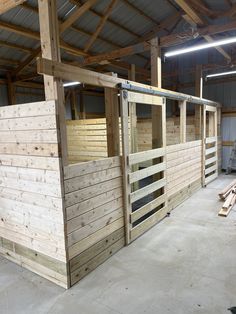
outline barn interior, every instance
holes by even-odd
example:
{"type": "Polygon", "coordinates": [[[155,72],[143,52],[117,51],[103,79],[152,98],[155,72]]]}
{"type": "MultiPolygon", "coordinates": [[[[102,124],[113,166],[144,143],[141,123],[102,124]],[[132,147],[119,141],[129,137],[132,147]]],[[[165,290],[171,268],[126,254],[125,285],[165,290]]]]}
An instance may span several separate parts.
{"type": "Polygon", "coordinates": [[[2,313],[134,313],[226,313],[236,311],[235,296],[236,292],[234,260],[235,256],[236,148],[235,60],[236,50],[236,3],[232,0],[29,0],[1,0],[0,7],[0,219],[0,306],[2,313]]]}

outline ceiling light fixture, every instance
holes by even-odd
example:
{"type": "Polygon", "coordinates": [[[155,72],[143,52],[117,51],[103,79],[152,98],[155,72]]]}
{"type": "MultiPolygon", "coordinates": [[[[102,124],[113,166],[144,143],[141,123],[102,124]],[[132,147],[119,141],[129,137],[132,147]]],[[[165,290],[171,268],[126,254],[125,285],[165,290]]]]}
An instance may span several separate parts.
{"type": "Polygon", "coordinates": [[[229,71],[227,72],[223,72],[219,73],[209,74],[205,77],[207,78],[210,78],[215,77],[229,75],[236,74],[236,71],[229,71]]]}
{"type": "Polygon", "coordinates": [[[170,57],[182,54],[184,54],[200,50],[207,49],[213,47],[229,44],[234,43],[236,42],[236,37],[232,37],[232,38],[225,39],[212,42],[208,43],[206,43],[189,47],[176,50],[170,51],[165,53],[165,57],[170,57]]]}
{"type": "Polygon", "coordinates": [[[73,86],[81,84],[80,82],[67,82],[69,83],[64,83],[63,86],[66,87],[73,86]]]}

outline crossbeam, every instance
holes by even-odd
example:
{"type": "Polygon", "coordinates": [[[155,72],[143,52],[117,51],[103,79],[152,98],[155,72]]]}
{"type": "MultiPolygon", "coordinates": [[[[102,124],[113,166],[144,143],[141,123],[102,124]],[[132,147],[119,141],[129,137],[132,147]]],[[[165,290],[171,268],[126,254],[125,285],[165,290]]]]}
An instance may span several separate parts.
{"type": "Polygon", "coordinates": [[[60,79],[70,81],[79,81],[85,84],[88,84],[96,86],[112,88],[117,88],[119,83],[119,87],[122,88],[138,92],[141,92],[165,97],[169,99],[181,100],[185,100],[194,104],[209,105],[209,106],[222,107],[219,103],[209,100],[201,98],[160,88],[126,80],[93,71],[70,65],[42,58],[37,58],[37,70],[39,74],[53,76],[60,79]]]}

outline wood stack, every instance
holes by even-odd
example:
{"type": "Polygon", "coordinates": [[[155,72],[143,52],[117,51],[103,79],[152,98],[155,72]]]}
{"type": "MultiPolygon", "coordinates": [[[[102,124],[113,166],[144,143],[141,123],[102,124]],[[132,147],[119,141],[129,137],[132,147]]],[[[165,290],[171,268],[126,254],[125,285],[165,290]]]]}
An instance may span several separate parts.
{"type": "Polygon", "coordinates": [[[227,217],[229,213],[234,206],[236,201],[236,180],[235,180],[232,182],[218,194],[220,198],[220,199],[224,201],[224,203],[220,211],[219,211],[218,215],[221,216],[227,217]]]}

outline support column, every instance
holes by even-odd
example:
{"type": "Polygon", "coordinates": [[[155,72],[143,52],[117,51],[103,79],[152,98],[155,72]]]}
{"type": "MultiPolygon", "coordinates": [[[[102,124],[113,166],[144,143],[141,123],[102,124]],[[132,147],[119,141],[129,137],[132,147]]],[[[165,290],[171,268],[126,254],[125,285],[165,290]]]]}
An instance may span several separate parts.
{"type": "MultiPolygon", "coordinates": [[[[137,118],[136,107],[136,103],[130,102],[129,104],[129,108],[130,126],[131,146],[131,153],[135,153],[138,152],[137,133],[137,118]]],[[[128,74],[128,79],[132,81],[135,81],[135,66],[136,65],[132,64],[128,74]]],[[[138,181],[132,184],[132,190],[134,191],[138,189],[139,189],[139,183],[138,181]]],[[[139,169],[139,167],[138,165],[134,165],[132,168],[133,173],[139,169]]]]}
{"type": "Polygon", "coordinates": [[[79,118],[79,116],[77,108],[78,103],[77,99],[77,94],[75,89],[74,88],[71,92],[70,96],[71,106],[72,120],[78,120],[79,118]]]}
{"type": "MultiPolygon", "coordinates": [[[[105,97],[105,112],[106,116],[107,134],[107,135],[108,157],[117,156],[121,155],[120,154],[120,142],[119,121],[119,114],[118,95],[117,90],[112,88],[106,88],[104,89],[105,97]]],[[[117,76],[117,75],[113,73],[108,73],[113,76],[117,76]]]]}
{"type": "Polygon", "coordinates": [[[79,113],[79,118],[82,119],[86,119],[86,114],[84,101],[84,97],[83,90],[80,90],[80,95],[79,93],[80,97],[79,108],[80,108],[79,113]]]}
{"type": "MultiPolygon", "coordinates": [[[[56,0],[38,0],[40,31],[41,43],[42,57],[50,60],[59,62],[61,61],[59,43],[59,31],[58,24],[57,11],[56,0]]],[[[51,76],[44,75],[44,82],[45,96],[46,100],[56,100],[57,106],[57,111],[59,118],[60,134],[60,138],[62,159],[63,165],[68,165],[67,150],[67,141],[66,132],[64,94],[64,90],[62,80],[55,78],[51,76]]]]}
{"type": "MultiPolygon", "coordinates": [[[[196,104],[195,107],[195,139],[197,140],[201,139],[202,135],[202,106],[196,104]]],[[[202,98],[203,92],[203,84],[202,69],[202,65],[197,65],[196,68],[195,87],[195,96],[202,98]]]]}
{"type": "Polygon", "coordinates": [[[10,73],[7,73],[7,82],[8,98],[8,104],[11,105],[15,105],[16,103],[16,98],[15,87],[12,81],[12,79],[10,73]]]}
{"type": "MultiPolygon", "coordinates": [[[[158,38],[155,38],[151,40],[151,85],[154,86],[161,88],[162,87],[161,74],[161,50],[158,42],[158,38]]],[[[162,110],[160,106],[152,106],[152,148],[157,148],[162,146],[162,110]]]]}
{"type": "MultiPolygon", "coordinates": [[[[152,147],[153,149],[166,146],[166,138],[165,133],[166,133],[164,128],[166,128],[165,121],[163,120],[163,116],[165,120],[165,112],[162,111],[166,110],[164,105],[162,108],[161,106],[152,106],[152,147]]],[[[161,88],[162,84],[161,78],[162,80],[161,61],[161,49],[159,45],[158,38],[151,39],[151,85],[161,88]]],[[[164,177],[164,173],[159,173],[155,174],[153,180],[155,181],[159,180],[164,177]]],[[[165,187],[159,191],[154,192],[155,197],[162,195],[160,194],[165,194],[165,187]]],[[[160,158],[153,160],[153,164],[156,164],[162,161],[166,161],[164,156],[163,160],[160,158]]]]}
{"type": "Polygon", "coordinates": [[[186,101],[181,101],[179,102],[180,114],[180,143],[185,143],[186,141],[186,101]]]}

